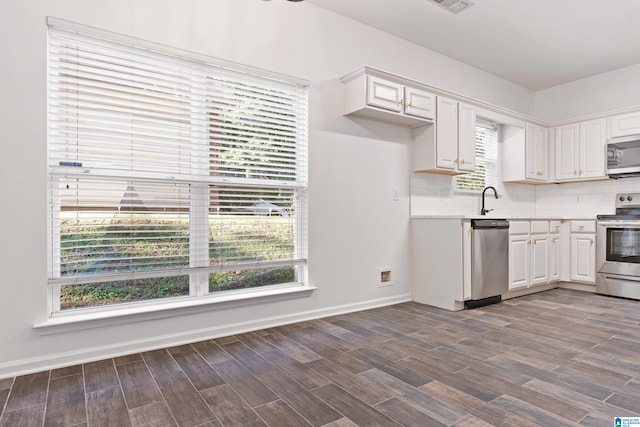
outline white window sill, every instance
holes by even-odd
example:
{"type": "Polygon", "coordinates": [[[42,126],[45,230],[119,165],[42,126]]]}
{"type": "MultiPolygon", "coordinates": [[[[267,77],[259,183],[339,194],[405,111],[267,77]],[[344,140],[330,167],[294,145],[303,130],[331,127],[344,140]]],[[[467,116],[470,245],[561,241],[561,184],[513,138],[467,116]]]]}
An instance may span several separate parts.
{"type": "Polygon", "coordinates": [[[71,313],[61,313],[44,321],[34,324],[33,328],[43,335],[47,335],[100,327],[165,318],[207,311],[211,311],[214,307],[222,307],[226,308],[296,298],[308,297],[316,288],[312,286],[297,286],[272,287],[262,290],[251,290],[251,292],[226,292],[222,294],[203,297],[186,297],[152,303],[131,303],[115,309],[102,309],[85,312],[78,310],[71,313]]]}

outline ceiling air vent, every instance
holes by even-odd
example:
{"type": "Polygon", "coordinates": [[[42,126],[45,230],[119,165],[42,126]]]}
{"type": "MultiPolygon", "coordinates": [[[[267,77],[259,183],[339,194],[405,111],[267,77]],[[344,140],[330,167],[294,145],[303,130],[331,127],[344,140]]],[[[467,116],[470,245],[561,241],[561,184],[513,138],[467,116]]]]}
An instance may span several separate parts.
{"type": "Polygon", "coordinates": [[[433,2],[446,9],[452,13],[457,14],[467,8],[473,5],[473,3],[467,0],[430,0],[433,2]]]}

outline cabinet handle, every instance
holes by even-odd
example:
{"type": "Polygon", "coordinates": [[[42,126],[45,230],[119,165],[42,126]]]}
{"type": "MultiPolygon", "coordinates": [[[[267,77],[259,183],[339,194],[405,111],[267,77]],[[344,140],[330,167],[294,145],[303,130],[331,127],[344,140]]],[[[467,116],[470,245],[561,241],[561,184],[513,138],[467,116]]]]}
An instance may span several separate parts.
{"type": "Polygon", "coordinates": [[[578,228],[581,230],[585,229],[584,228],[584,226],[580,225],[578,228]]]}
{"type": "Polygon", "coordinates": [[[453,159],[453,163],[454,163],[458,164],[459,162],[458,158],[457,157],[454,161],[453,159]]]}
{"type": "Polygon", "coordinates": [[[577,170],[574,170],[573,176],[574,174],[574,176],[577,175],[577,170]]]}
{"type": "Polygon", "coordinates": [[[400,99],[398,103],[398,105],[402,105],[403,103],[403,99],[400,99]]]}
{"type": "Polygon", "coordinates": [[[593,244],[594,243],[593,239],[590,239],[590,244],[593,244]]]}
{"type": "Polygon", "coordinates": [[[581,170],[579,170],[579,175],[582,175],[583,171],[581,170]]]}
{"type": "Polygon", "coordinates": [[[464,164],[465,162],[463,158],[460,163],[460,164],[464,164]]]}

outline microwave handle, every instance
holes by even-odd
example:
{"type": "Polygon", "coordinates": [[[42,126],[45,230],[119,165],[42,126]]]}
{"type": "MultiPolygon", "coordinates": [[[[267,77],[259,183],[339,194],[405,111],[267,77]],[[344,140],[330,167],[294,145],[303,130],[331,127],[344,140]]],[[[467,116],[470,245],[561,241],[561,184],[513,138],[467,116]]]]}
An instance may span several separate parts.
{"type": "Polygon", "coordinates": [[[630,220],[623,221],[597,221],[597,225],[601,227],[612,228],[640,228],[640,221],[630,220]]]}

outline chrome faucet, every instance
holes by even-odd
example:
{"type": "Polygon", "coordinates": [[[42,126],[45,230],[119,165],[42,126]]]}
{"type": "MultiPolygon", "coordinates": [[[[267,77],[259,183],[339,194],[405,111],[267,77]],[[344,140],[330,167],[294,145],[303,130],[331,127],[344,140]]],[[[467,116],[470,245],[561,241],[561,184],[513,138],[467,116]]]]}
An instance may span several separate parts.
{"type": "Polygon", "coordinates": [[[492,189],[495,195],[495,198],[498,199],[498,194],[496,189],[492,186],[488,186],[483,189],[482,194],[482,202],[481,215],[485,215],[489,212],[493,210],[494,209],[485,209],[485,193],[488,189],[492,189]]]}

